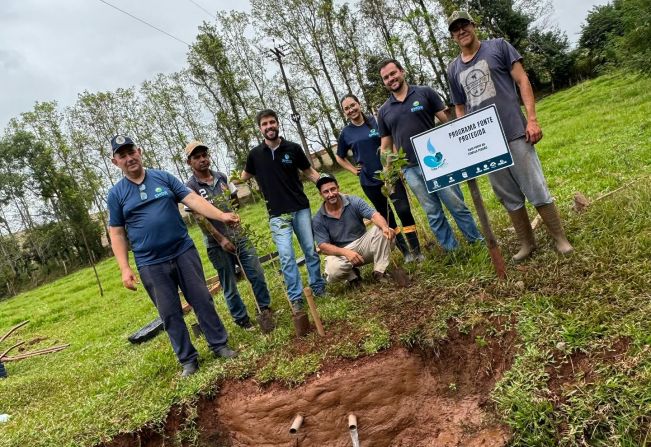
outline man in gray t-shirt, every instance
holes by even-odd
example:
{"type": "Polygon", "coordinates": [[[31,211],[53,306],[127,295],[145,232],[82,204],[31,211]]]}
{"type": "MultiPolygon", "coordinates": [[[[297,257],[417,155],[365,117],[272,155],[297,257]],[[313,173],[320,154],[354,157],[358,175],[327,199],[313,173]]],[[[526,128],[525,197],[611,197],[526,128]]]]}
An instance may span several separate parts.
{"type": "Polygon", "coordinates": [[[383,216],[358,196],[340,194],[337,179],[328,175],[323,175],[316,183],[324,202],[313,218],[314,239],[321,252],[326,255],[325,262],[325,274],[328,282],[347,281],[352,284],[359,282],[360,276],[357,267],[373,262],[374,266],[373,277],[379,279],[383,277],[390,261],[390,253],[395,235],[383,216]],[[376,225],[367,232],[364,219],[370,220],[376,225]]]}
{"type": "Polygon", "coordinates": [[[495,193],[508,212],[520,242],[520,250],[512,258],[517,263],[529,257],[535,248],[535,241],[525,204],[525,199],[535,206],[555,241],[557,251],[564,255],[574,250],[565,235],[559,215],[547,186],[540,162],[533,145],[542,139],[542,131],[537,121],[533,91],[522,64],[522,58],[515,48],[503,39],[494,39],[481,41],[477,38],[474,21],[467,11],[455,11],[448,19],[449,32],[461,49],[461,54],[448,65],[448,76],[452,101],[458,117],[490,105],[495,105],[508,142],[514,162],[512,167],[489,174],[489,180],[495,193]],[[522,112],[516,85],[519,89],[527,117],[522,112]]]}

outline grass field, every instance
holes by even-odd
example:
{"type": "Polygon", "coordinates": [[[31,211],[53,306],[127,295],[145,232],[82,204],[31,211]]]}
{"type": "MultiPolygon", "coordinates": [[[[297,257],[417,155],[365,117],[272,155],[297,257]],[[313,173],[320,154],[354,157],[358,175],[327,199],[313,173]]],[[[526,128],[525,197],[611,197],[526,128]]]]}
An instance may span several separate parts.
{"type": "MultiPolygon", "coordinates": [[[[188,380],[180,380],[178,366],[165,335],[135,347],[125,337],[157,316],[142,287],[135,294],[123,288],[113,258],[97,266],[106,294],[100,297],[90,268],[0,303],[0,333],[27,318],[31,322],[2,344],[0,352],[19,340],[39,339],[28,350],[66,342],[72,345],[62,352],[6,364],[10,378],[0,381],[0,412],[12,415],[10,422],[0,425],[0,446],[90,446],[123,432],[161,423],[172,405],[183,402],[191,406],[198,393],[214,393],[221,379],[253,377],[260,382],[280,381],[292,387],[335,358],[368,355],[398,343],[426,348],[445,336],[449,321],[467,328],[499,316],[507,317],[520,337],[515,363],[498,384],[492,396],[501,417],[514,430],[512,445],[525,446],[628,446],[651,445],[651,202],[651,79],[616,74],[592,80],[544,99],[537,107],[545,136],[538,148],[551,190],[564,218],[568,234],[577,251],[572,257],[560,258],[551,250],[551,242],[542,229],[536,232],[542,249],[523,267],[509,266],[509,280],[497,283],[485,249],[463,245],[459,253],[445,256],[435,249],[413,273],[417,281],[407,292],[367,299],[334,287],[335,298],[318,302],[324,323],[338,335],[325,344],[310,336],[301,355],[290,355],[293,333],[280,276],[270,265],[266,274],[279,317],[279,327],[269,338],[234,328],[220,294],[216,295],[217,308],[231,334],[231,342],[243,355],[231,362],[212,359],[203,339],[196,343],[203,363],[200,372],[188,380]],[[590,361],[590,375],[551,393],[549,371],[580,355],[590,361]],[[569,210],[574,192],[580,191],[591,200],[628,184],[579,215],[569,210]],[[388,306],[388,300],[420,305],[428,311],[416,317],[401,314],[400,306],[388,306]],[[402,317],[401,325],[393,325],[395,314],[402,317]],[[616,356],[601,355],[619,347],[616,356]]],[[[506,217],[483,178],[479,180],[491,219],[506,256],[517,248],[506,217]]],[[[255,227],[257,249],[261,255],[272,250],[263,204],[244,207],[241,219],[255,227]]],[[[342,190],[362,195],[355,176],[339,173],[342,190]]],[[[213,276],[198,229],[192,228],[208,276],[213,276]]],[[[314,209],[321,203],[313,186],[306,186],[314,209]]],[[[422,237],[431,239],[421,213],[417,217],[422,237]]],[[[244,282],[239,287],[252,313],[251,295],[244,282]]]]}

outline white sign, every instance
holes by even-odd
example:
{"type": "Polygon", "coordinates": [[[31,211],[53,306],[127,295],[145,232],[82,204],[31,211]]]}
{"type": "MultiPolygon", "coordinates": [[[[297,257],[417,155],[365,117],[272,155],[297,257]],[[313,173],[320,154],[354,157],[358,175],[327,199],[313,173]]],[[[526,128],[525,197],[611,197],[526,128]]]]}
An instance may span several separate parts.
{"type": "Polygon", "coordinates": [[[495,106],[491,105],[456,120],[440,125],[435,128],[412,137],[411,140],[426,183],[427,188],[430,193],[443,188],[511,166],[513,162],[509,149],[495,106]]]}

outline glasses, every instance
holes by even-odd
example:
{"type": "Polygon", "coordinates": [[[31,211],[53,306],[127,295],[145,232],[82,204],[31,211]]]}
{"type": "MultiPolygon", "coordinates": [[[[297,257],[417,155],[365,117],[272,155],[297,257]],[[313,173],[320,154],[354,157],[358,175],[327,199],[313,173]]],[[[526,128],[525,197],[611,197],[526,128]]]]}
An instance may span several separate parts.
{"type": "Polygon", "coordinates": [[[146,191],[145,193],[146,186],[143,182],[139,187],[141,201],[143,201],[147,199],[148,197],[146,191]]]}
{"type": "Polygon", "coordinates": [[[463,28],[464,30],[472,23],[468,21],[464,21],[466,22],[455,23],[449,30],[451,34],[456,34],[460,32],[463,28]]]}

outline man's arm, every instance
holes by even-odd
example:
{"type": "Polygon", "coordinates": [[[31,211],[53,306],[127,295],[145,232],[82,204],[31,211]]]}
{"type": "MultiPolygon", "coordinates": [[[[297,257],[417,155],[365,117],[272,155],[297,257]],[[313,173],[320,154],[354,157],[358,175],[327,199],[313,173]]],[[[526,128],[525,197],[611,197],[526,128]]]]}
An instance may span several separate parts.
{"type": "Polygon", "coordinates": [[[541,140],[543,136],[542,131],[538,123],[535,106],[535,99],[531,84],[521,62],[515,62],[512,66],[511,72],[510,72],[513,79],[519,88],[521,97],[527,114],[527,123],[525,135],[528,142],[534,144],[541,140]]]}
{"type": "Polygon", "coordinates": [[[243,170],[240,176],[240,180],[244,182],[248,181],[249,180],[254,177],[254,176],[245,170],[243,170]]]}
{"type": "Polygon", "coordinates": [[[456,104],[455,107],[455,113],[457,118],[461,118],[461,117],[465,116],[465,105],[463,104],[456,104]]]}
{"type": "Polygon", "coordinates": [[[396,148],[394,147],[393,140],[391,136],[388,135],[386,136],[381,137],[381,151],[384,153],[397,152],[396,148]]]}
{"type": "Polygon", "coordinates": [[[371,220],[377,227],[381,229],[385,237],[389,240],[393,240],[395,236],[394,232],[389,226],[385,218],[377,211],[371,216],[371,220]]]}
{"type": "Polygon", "coordinates": [[[192,191],[180,201],[194,211],[210,219],[218,220],[228,225],[236,225],[240,220],[236,213],[228,212],[224,212],[215,207],[202,197],[193,191],[192,191]]]}
{"type": "Polygon", "coordinates": [[[352,250],[337,246],[333,244],[323,242],[319,244],[318,243],[318,247],[323,254],[330,256],[341,256],[346,258],[349,262],[355,266],[362,265],[364,264],[364,258],[358,253],[352,250]]]}
{"type": "Polygon", "coordinates": [[[303,173],[308,179],[314,183],[316,183],[320,177],[320,175],[314,168],[310,167],[302,171],[303,173]]]}
{"type": "Polygon", "coordinates": [[[111,247],[121,272],[122,282],[125,288],[136,291],[137,278],[131,269],[128,258],[128,245],[125,228],[109,226],[109,232],[111,240],[111,247]]]}
{"type": "Polygon", "coordinates": [[[195,213],[196,218],[200,227],[210,234],[220,245],[225,251],[232,253],[236,253],[236,248],[232,242],[225,236],[215,228],[210,221],[203,216],[195,213]]]}
{"type": "Polygon", "coordinates": [[[441,123],[444,123],[448,121],[448,117],[446,113],[447,108],[446,108],[435,113],[436,118],[438,118],[441,123]]]}

